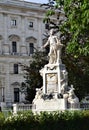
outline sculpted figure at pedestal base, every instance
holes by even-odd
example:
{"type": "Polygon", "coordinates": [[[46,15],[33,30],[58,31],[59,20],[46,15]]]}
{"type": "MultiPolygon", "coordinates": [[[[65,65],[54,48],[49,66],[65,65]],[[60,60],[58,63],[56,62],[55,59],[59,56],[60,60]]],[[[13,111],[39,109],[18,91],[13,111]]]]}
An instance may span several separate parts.
{"type": "Polygon", "coordinates": [[[50,64],[54,64],[57,63],[57,62],[60,58],[61,52],[60,52],[63,45],[62,43],[61,45],[61,43],[57,36],[54,35],[54,31],[52,28],[50,31],[50,35],[47,41],[43,47],[45,48],[47,45],[50,45],[50,51],[48,55],[49,57],[49,62],[50,64]]]}
{"type": "Polygon", "coordinates": [[[68,99],[68,103],[70,103],[71,107],[76,108],[80,107],[79,106],[79,100],[77,96],[75,95],[73,86],[71,86],[71,87],[68,93],[69,93],[68,99]]]}

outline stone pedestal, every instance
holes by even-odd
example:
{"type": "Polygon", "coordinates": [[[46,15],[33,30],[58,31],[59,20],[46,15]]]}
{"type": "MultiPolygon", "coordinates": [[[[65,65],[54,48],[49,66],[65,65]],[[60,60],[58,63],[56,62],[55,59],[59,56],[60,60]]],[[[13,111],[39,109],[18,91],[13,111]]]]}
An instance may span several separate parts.
{"type": "Polygon", "coordinates": [[[58,63],[56,64],[49,64],[45,65],[43,69],[40,70],[40,73],[43,78],[43,87],[41,89],[37,89],[36,95],[34,101],[33,99],[33,104],[37,105],[36,106],[36,109],[32,111],[34,111],[38,112],[43,111],[49,111],[49,112],[53,111],[64,110],[69,110],[67,109],[71,110],[75,109],[75,110],[79,109],[79,101],[74,92],[74,90],[73,86],[69,87],[68,84],[68,74],[67,72],[64,64],[60,63],[58,65],[58,63]]]}
{"type": "Polygon", "coordinates": [[[43,80],[43,92],[44,94],[48,93],[48,94],[53,92],[56,93],[54,92],[60,93],[64,93],[61,91],[65,91],[62,89],[66,89],[66,88],[68,84],[67,82],[68,82],[67,76],[67,72],[64,64],[60,64],[56,63],[58,64],[49,64],[45,65],[43,69],[41,70],[40,71],[41,76],[42,74],[43,80]]]}
{"type": "Polygon", "coordinates": [[[67,100],[63,99],[54,99],[48,100],[50,99],[44,100],[41,98],[42,99],[38,99],[33,102],[36,104],[36,109],[33,111],[39,112],[44,111],[48,111],[49,112],[53,111],[66,110],[67,108],[67,100]]]}
{"type": "Polygon", "coordinates": [[[57,64],[49,64],[45,65],[43,69],[40,70],[40,73],[43,78],[43,85],[42,89],[37,90],[37,91],[34,101],[33,99],[33,103],[37,106],[36,107],[35,111],[39,112],[42,111],[51,111],[66,110],[67,108],[67,102],[66,98],[63,98],[62,92],[63,94],[66,89],[68,83],[67,82],[67,72],[65,68],[65,65],[60,63],[61,64],[55,63],[57,64]]]}

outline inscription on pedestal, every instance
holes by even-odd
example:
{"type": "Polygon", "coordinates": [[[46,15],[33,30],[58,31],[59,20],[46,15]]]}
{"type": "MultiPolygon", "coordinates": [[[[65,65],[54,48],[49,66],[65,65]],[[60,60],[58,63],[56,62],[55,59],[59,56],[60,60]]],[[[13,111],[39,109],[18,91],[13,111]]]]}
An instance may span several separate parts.
{"type": "Polygon", "coordinates": [[[58,77],[56,73],[49,73],[47,74],[46,75],[46,93],[57,92],[58,90],[58,77]]]}

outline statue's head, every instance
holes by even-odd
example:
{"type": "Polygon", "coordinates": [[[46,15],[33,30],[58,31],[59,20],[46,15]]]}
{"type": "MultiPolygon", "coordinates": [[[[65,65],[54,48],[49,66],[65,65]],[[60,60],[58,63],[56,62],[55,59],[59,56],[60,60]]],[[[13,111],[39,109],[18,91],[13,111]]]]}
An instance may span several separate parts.
{"type": "Polygon", "coordinates": [[[54,33],[54,29],[51,29],[50,32],[51,35],[55,34],[54,33]]]}

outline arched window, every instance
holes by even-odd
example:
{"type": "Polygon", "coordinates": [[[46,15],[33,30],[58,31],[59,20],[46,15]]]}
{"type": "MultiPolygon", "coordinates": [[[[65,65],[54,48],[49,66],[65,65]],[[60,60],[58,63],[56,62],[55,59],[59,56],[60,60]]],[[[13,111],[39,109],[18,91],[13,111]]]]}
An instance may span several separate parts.
{"type": "Polygon", "coordinates": [[[14,74],[18,74],[18,64],[14,64],[14,74]]]}
{"type": "Polygon", "coordinates": [[[12,44],[12,51],[13,53],[17,53],[17,45],[16,41],[13,41],[12,44]]]}
{"type": "Polygon", "coordinates": [[[34,44],[33,43],[29,43],[29,50],[30,54],[33,54],[34,52],[34,44]]]}
{"type": "Polygon", "coordinates": [[[19,102],[19,88],[14,88],[14,102],[19,102]]]}

